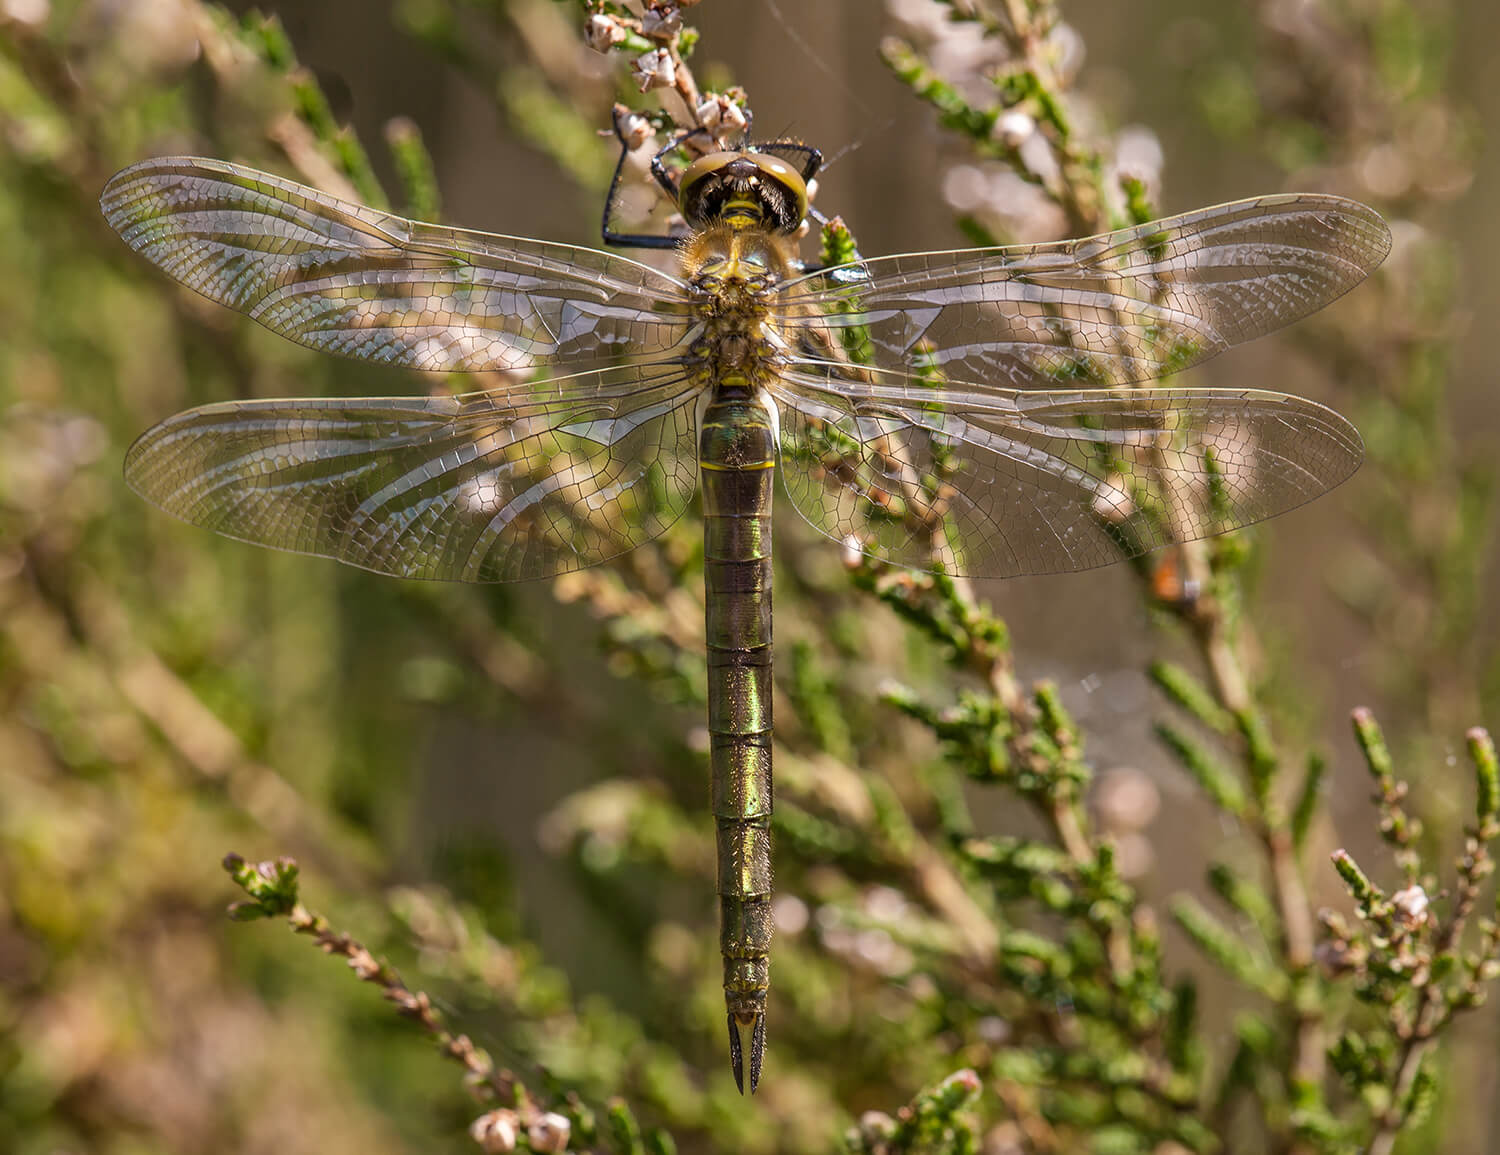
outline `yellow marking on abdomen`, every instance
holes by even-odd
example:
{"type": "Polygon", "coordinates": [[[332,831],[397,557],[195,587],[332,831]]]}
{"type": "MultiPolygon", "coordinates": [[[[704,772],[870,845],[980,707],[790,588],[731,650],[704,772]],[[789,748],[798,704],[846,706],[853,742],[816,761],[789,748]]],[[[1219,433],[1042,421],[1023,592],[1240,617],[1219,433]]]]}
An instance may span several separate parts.
{"type": "Polygon", "coordinates": [[[707,471],[731,471],[736,472],[774,468],[774,461],[768,461],[761,463],[754,463],[742,465],[725,465],[712,463],[705,461],[700,461],[700,469],[707,471]]]}

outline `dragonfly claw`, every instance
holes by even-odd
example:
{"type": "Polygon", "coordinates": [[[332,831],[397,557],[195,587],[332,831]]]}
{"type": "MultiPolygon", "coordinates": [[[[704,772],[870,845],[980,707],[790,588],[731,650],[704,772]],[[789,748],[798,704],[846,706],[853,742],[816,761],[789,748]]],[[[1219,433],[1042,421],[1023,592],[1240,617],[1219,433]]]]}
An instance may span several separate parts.
{"type": "Polygon", "coordinates": [[[731,1065],[738,1089],[744,1094],[744,1077],[742,1032],[748,1028],[750,1032],[749,1047],[749,1079],[750,1093],[754,1095],[760,1078],[765,1040],[765,1014],[759,1010],[737,1014],[731,1012],[728,1017],[728,1025],[731,1065]]]}

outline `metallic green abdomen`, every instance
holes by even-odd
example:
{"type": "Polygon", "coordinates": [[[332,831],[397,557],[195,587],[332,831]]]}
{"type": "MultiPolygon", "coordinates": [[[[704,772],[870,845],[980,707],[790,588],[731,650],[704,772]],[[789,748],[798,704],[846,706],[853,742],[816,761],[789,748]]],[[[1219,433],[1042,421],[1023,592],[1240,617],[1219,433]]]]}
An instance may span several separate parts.
{"type": "Polygon", "coordinates": [[[750,1086],[757,1084],[764,1039],[764,1011],[769,978],[768,954],[772,935],[770,829],[772,806],[771,730],[772,726],[771,512],[776,443],[770,412],[745,389],[722,385],[705,411],[700,434],[705,553],[706,627],[713,809],[716,825],[724,984],[734,1066],[740,1075],[741,1030],[750,1031],[750,1086]]]}

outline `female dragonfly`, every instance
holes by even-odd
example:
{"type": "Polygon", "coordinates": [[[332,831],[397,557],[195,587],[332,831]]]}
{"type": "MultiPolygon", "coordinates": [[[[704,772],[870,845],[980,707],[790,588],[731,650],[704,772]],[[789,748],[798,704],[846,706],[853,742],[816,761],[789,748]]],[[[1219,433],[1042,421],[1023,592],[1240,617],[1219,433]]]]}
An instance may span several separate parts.
{"type": "Polygon", "coordinates": [[[773,477],[779,462],[790,501],[815,527],[851,549],[908,566],[990,578],[1078,570],[1273,517],[1337,485],[1359,466],[1363,446],[1353,425],[1323,406],[1277,392],[1163,385],[1155,380],[1315,311],[1360,282],[1387,254],[1391,235],[1375,211],[1323,194],[1270,196],[1213,207],[1088,239],[1036,245],[888,256],[808,271],[795,258],[817,152],[803,146],[751,147],[699,156],[673,182],[687,237],[623,239],[678,248],[675,275],[604,251],[413,222],[237,165],[201,158],[150,159],[119,172],[101,194],[103,214],[128,244],[182,283],[303,345],[363,360],[432,371],[504,371],[508,383],[484,391],[410,398],[258,400],[205,405],[170,418],[141,436],[125,460],[128,484],[169,513],[228,536],[406,578],[491,582],[535,579],[601,563],[663,533],[702,491],[712,786],[731,1062],[737,1083],[757,1087],[764,1048],[771,920],[771,521],[773,477]]]}

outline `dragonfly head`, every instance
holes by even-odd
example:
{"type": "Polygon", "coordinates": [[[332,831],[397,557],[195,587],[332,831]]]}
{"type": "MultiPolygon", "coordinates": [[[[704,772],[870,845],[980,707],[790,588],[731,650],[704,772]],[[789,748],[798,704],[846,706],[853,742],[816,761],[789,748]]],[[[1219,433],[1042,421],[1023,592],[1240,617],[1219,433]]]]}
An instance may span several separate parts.
{"type": "Polygon", "coordinates": [[[783,235],[795,234],[807,213],[808,203],[806,183],[796,169],[785,161],[771,154],[743,151],[711,152],[695,161],[683,173],[679,187],[679,209],[690,226],[701,229],[720,223],[740,228],[764,228],[783,235]]]}

